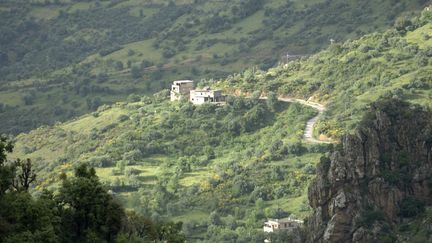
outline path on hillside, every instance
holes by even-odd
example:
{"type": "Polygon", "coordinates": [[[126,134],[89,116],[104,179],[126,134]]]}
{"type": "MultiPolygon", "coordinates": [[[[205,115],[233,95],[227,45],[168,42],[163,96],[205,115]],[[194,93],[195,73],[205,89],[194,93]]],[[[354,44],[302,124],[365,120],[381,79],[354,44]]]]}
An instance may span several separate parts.
{"type": "MultiPolygon", "coordinates": [[[[297,102],[304,105],[311,107],[317,110],[318,114],[312,118],[307,121],[305,130],[303,134],[303,137],[306,142],[313,143],[329,143],[328,141],[324,141],[317,139],[316,140],[313,136],[313,129],[320,115],[324,112],[326,108],[321,104],[301,99],[293,98],[279,97],[278,100],[284,102],[297,102]]],[[[267,97],[262,97],[259,99],[267,99],[267,97]]]]}

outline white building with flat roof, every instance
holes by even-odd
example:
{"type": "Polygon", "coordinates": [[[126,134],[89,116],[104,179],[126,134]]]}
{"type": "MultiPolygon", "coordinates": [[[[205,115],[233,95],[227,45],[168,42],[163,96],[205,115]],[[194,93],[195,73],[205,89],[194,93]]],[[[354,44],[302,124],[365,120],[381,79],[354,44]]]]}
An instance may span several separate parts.
{"type": "Polygon", "coordinates": [[[301,220],[295,219],[288,217],[289,218],[277,219],[267,219],[269,220],[264,223],[263,231],[269,233],[274,232],[278,230],[287,230],[291,231],[297,228],[299,228],[303,225],[303,221],[301,220]]]}
{"type": "Polygon", "coordinates": [[[223,95],[221,90],[213,90],[208,87],[206,87],[202,89],[192,90],[190,92],[190,100],[193,104],[198,105],[206,103],[223,104],[225,101],[225,96],[223,95]]]}
{"type": "Polygon", "coordinates": [[[170,99],[171,101],[175,101],[179,100],[183,97],[189,99],[190,91],[194,89],[194,81],[190,80],[177,80],[179,81],[174,81],[171,87],[170,94],[170,99]]]}

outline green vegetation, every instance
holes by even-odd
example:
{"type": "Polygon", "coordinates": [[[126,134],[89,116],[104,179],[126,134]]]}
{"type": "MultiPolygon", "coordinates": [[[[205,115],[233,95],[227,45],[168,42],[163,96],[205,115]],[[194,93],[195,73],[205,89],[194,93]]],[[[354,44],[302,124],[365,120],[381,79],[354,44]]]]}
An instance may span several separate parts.
{"type": "Polygon", "coordinates": [[[259,90],[266,92],[272,91],[281,95],[299,97],[306,99],[310,97],[322,103],[326,103],[328,108],[318,125],[317,133],[323,133],[332,137],[338,137],[352,130],[358,123],[370,104],[381,97],[395,97],[430,107],[432,98],[432,88],[430,80],[432,79],[432,41],[426,36],[432,31],[432,11],[426,11],[409,21],[405,21],[403,27],[396,25],[397,29],[392,29],[385,32],[367,35],[359,39],[331,45],[328,49],[308,58],[291,62],[266,71],[247,70],[243,73],[232,75],[218,83],[219,86],[232,91],[242,90],[248,92],[259,90]]]}
{"type": "Polygon", "coordinates": [[[425,210],[425,203],[413,197],[408,197],[401,202],[400,209],[400,215],[404,217],[414,217],[424,212],[425,210]]]}
{"type": "Polygon", "coordinates": [[[411,240],[411,242],[418,243],[430,241],[430,237],[432,233],[431,229],[424,226],[431,225],[432,223],[432,208],[428,207],[430,208],[427,208],[419,215],[413,220],[407,222],[400,225],[399,228],[399,232],[397,232],[405,237],[409,237],[411,240]]]}
{"type": "Polygon", "coordinates": [[[375,210],[371,208],[368,208],[368,209],[362,212],[362,214],[356,223],[357,226],[360,227],[365,227],[370,228],[373,226],[376,221],[382,221],[384,220],[384,216],[383,212],[379,210],[375,210]]]}
{"type": "MultiPolygon", "coordinates": [[[[334,149],[330,144],[303,144],[302,137],[306,121],[317,114],[314,109],[295,103],[281,103],[275,98],[280,95],[314,99],[328,106],[315,132],[337,138],[357,126],[372,102],[383,97],[397,98],[431,107],[432,51],[432,12],[424,11],[417,18],[397,17],[402,11],[418,9],[425,1],[296,1],[256,0],[220,2],[198,1],[147,1],[123,0],[101,1],[1,1],[0,8],[1,32],[7,34],[0,36],[0,132],[14,133],[39,128],[17,136],[13,156],[17,163],[10,169],[5,163],[5,152],[12,152],[12,146],[3,139],[0,144],[0,216],[6,215],[19,225],[26,216],[16,212],[23,207],[29,208],[26,212],[41,212],[44,217],[35,217],[31,224],[8,228],[0,224],[0,240],[15,242],[30,238],[67,241],[98,240],[125,242],[184,240],[181,230],[190,241],[218,242],[262,242],[266,236],[262,232],[262,222],[267,218],[292,216],[304,219],[311,212],[307,202],[307,186],[315,175],[317,162],[321,160],[326,171],[330,162],[323,154],[334,149]],[[199,85],[218,86],[231,93],[242,91],[254,93],[253,98],[228,97],[226,106],[168,103],[166,90],[150,96],[153,91],[164,89],[172,79],[204,78],[199,85]],[[326,46],[330,37],[337,41],[318,54],[271,68],[286,51],[303,54],[312,53],[326,46]],[[31,166],[26,182],[20,182],[22,192],[10,184],[16,170],[26,171],[31,166]],[[394,29],[343,42],[347,39],[381,29],[395,22],[394,29]],[[91,200],[87,190],[98,191],[97,200],[91,200]],[[105,222],[107,227],[100,227],[86,217],[105,222]],[[236,73],[253,64],[260,64],[261,71],[255,68],[236,73]],[[269,96],[267,101],[258,100],[260,91],[269,96]],[[91,203],[104,205],[103,211],[91,203]],[[83,202],[76,195],[83,192],[83,202]]],[[[410,179],[403,176],[410,167],[402,150],[395,159],[383,154],[382,162],[391,161],[396,170],[383,170],[382,175],[386,183],[403,187],[410,179]]],[[[404,217],[423,217],[428,211],[421,202],[406,200],[399,206],[404,217]]],[[[381,211],[375,210],[361,215],[359,224],[366,225],[384,218],[381,211]]],[[[281,233],[269,236],[275,241],[290,238],[281,233]]],[[[430,234],[422,229],[415,233],[420,240],[430,234]]]]}
{"type": "Polygon", "coordinates": [[[34,198],[29,194],[28,189],[37,177],[29,159],[24,163],[18,160],[14,161],[8,161],[6,155],[12,151],[13,147],[12,143],[4,137],[0,137],[0,173],[1,177],[0,198],[0,242],[7,242],[130,242],[141,242],[169,240],[171,242],[184,242],[184,237],[180,232],[182,223],[175,223],[154,222],[136,214],[132,213],[127,216],[122,208],[107,191],[106,187],[101,184],[93,168],[88,168],[86,164],[82,164],[75,169],[75,177],[68,179],[66,175],[62,175],[62,185],[59,192],[55,194],[46,190],[40,191],[38,197],[34,198]]]}
{"type": "Polygon", "coordinates": [[[47,128],[40,128],[30,133],[18,136],[14,156],[31,158],[39,175],[35,193],[46,188],[54,190],[61,185],[60,174],[68,173],[79,164],[84,163],[95,167],[102,181],[124,205],[156,221],[160,218],[184,222],[183,230],[190,239],[205,239],[213,242],[229,236],[244,241],[249,241],[251,237],[263,237],[261,226],[266,217],[285,217],[289,215],[303,219],[309,212],[305,193],[309,182],[315,174],[315,164],[323,153],[329,149],[328,145],[308,145],[301,142],[306,120],[315,115],[317,111],[296,103],[289,104],[272,100],[265,102],[255,98],[249,99],[228,97],[226,106],[204,105],[196,107],[187,103],[171,103],[166,101],[167,92],[161,92],[152,97],[141,97],[139,102],[121,103],[110,106],[102,106],[95,112],[73,121],[47,128]]]}
{"type": "Polygon", "coordinates": [[[250,66],[257,65],[263,70],[285,61],[285,53],[305,55],[316,52],[329,45],[331,39],[341,41],[388,28],[400,14],[410,14],[421,9],[425,1],[408,1],[379,0],[367,1],[342,0],[330,1],[317,0],[297,1],[265,0],[195,1],[190,0],[176,1],[161,0],[149,1],[125,0],[97,1],[39,0],[28,1],[4,0],[0,2],[0,80],[0,133],[10,133],[15,134],[58,121],[64,121],[95,110],[97,106],[123,100],[132,93],[149,94],[166,87],[170,80],[188,78],[198,80],[202,78],[221,78],[250,66]]]}

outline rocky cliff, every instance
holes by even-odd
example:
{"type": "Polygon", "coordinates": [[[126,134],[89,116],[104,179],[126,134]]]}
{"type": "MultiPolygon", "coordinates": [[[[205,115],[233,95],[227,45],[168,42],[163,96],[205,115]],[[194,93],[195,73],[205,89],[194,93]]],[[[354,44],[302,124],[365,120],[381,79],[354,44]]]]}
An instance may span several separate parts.
{"type": "Polygon", "coordinates": [[[313,215],[306,221],[307,242],[358,242],[401,241],[400,237],[395,233],[398,225],[404,220],[421,215],[425,208],[432,203],[432,113],[424,108],[406,103],[398,100],[391,99],[377,102],[371,105],[370,112],[365,116],[353,135],[348,135],[343,138],[340,148],[331,153],[328,157],[323,157],[318,167],[316,179],[309,189],[309,202],[314,211],[313,215]]]}

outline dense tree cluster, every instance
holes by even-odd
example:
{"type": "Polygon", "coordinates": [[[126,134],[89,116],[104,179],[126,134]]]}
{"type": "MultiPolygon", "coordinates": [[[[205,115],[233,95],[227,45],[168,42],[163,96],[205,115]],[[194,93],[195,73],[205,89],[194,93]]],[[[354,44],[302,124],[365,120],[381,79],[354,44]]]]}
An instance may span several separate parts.
{"type": "Polygon", "coordinates": [[[75,168],[75,177],[69,178],[62,174],[63,181],[59,193],[55,195],[51,192],[46,190],[39,193],[37,197],[33,197],[29,192],[30,185],[35,182],[36,176],[30,160],[22,161],[8,161],[6,155],[12,151],[13,147],[12,143],[6,137],[0,137],[0,241],[5,242],[112,242],[144,242],[148,240],[157,241],[169,240],[169,242],[184,242],[184,237],[181,233],[181,223],[176,224],[160,222],[156,223],[134,213],[127,215],[122,207],[100,182],[93,168],[89,168],[85,163],[75,168]]]}

